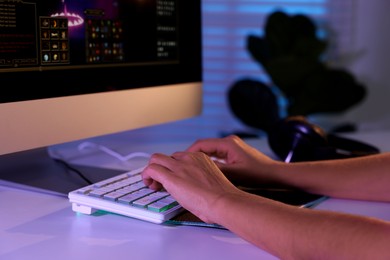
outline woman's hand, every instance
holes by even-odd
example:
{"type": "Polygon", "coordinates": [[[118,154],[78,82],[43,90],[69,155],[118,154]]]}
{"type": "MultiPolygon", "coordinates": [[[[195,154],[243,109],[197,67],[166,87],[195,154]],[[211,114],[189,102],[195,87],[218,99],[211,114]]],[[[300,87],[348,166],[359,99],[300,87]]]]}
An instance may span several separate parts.
{"type": "Polygon", "coordinates": [[[212,160],[205,154],[201,152],[178,152],[170,156],[159,154],[153,154],[148,165],[143,172],[142,176],[145,184],[151,188],[157,190],[163,188],[167,190],[182,206],[207,223],[215,223],[215,219],[210,209],[215,205],[220,198],[227,195],[241,192],[228,180],[212,160]]]}
{"type": "Polygon", "coordinates": [[[194,152],[202,152],[211,157],[216,159],[215,163],[224,174],[234,183],[238,185],[252,186],[278,183],[274,173],[275,166],[279,166],[283,163],[274,160],[249,145],[235,135],[232,135],[224,138],[216,138],[202,139],[197,141],[188,148],[187,151],[194,152]]]}

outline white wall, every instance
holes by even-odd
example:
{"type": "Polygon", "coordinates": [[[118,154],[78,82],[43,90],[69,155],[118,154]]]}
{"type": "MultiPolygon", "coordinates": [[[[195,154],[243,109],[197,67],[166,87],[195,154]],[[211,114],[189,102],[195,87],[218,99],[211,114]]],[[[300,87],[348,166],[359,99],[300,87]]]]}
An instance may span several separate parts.
{"type": "Polygon", "coordinates": [[[355,0],[353,28],[351,46],[349,55],[353,56],[353,60],[348,67],[352,71],[359,81],[366,85],[368,90],[368,94],[365,100],[357,106],[346,113],[343,117],[348,120],[356,122],[361,130],[373,130],[390,129],[390,11],[390,0],[355,0]]]}

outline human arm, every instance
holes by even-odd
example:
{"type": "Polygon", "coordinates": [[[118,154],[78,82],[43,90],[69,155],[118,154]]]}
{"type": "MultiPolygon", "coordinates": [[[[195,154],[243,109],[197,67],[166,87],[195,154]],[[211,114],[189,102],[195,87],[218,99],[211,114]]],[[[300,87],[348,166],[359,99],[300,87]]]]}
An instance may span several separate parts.
{"type": "Polygon", "coordinates": [[[181,152],[169,156],[161,154],[153,155],[149,164],[142,173],[144,182],[152,188],[157,189],[164,187],[181,205],[206,222],[220,224],[255,245],[283,259],[385,259],[389,259],[388,242],[390,235],[390,224],[384,221],[339,213],[299,208],[247,193],[237,188],[231,183],[210,158],[203,153],[197,152],[181,152]]]}
{"type": "Polygon", "coordinates": [[[322,161],[302,162],[291,163],[289,164],[271,159],[236,136],[231,136],[224,138],[212,138],[199,140],[188,148],[190,152],[200,151],[212,156],[224,159],[226,164],[217,163],[222,172],[233,182],[241,185],[264,186],[271,186],[275,185],[303,190],[307,192],[342,198],[372,200],[390,202],[390,153],[385,153],[348,159],[322,161]]]}

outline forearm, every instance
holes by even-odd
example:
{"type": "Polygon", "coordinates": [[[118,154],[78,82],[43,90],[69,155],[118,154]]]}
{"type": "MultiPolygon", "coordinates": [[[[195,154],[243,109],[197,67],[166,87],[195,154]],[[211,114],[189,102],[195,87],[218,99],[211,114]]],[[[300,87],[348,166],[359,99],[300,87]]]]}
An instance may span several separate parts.
{"type": "Polygon", "coordinates": [[[213,213],[219,223],[248,241],[283,259],[385,259],[385,256],[375,255],[387,253],[387,259],[389,259],[388,242],[390,235],[390,224],[382,221],[355,216],[294,207],[246,193],[224,197],[216,203],[213,213]]]}
{"type": "Polygon", "coordinates": [[[296,163],[278,165],[274,170],[274,178],[284,185],[304,190],[312,193],[316,193],[334,197],[382,201],[390,202],[390,194],[389,190],[390,184],[390,153],[372,156],[350,159],[296,163]]]}

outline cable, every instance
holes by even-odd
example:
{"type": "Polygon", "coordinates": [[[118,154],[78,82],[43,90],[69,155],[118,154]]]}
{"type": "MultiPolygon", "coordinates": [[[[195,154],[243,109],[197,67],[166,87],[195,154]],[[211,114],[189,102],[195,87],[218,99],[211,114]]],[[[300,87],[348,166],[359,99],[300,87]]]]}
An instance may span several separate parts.
{"type": "MultiPolygon", "coordinates": [[[[117,159],[120,161],[125,162],[137,157],[150,158],[151,155],[147,153],[141,152],[134,152],[127,155],[122,155],[105,146],[90,142],[84,142],[78,145],[78,150],[82,150],[90,148],[96,148],[117,159]]],[[[62,159],[60,155],[56,154],[53,150],[49,150],[52,156],[53,160],[59,163],[60,163],[68,169],[74,172],[82,178],[89,185],[94,183],[94,182],[87,178],[82,172],[75,168],[70,165],[66,160],[62,159]]],[[[139,167],[141,168],[139,168],[135,170],[140,171],[145,167],[139,167]]]]}
{"type": "Polygon", "coordinates": [[[52,159],[57,162],[62,164],[63,165],[68,169],[74,172],[81,177],[84,181],[90,185],[91,184],[93,184],[93,182],[86,177],[84,175],[82,172],[73,167],[65,161],[61,159],[55,158],[52,159]]]}
{"type": "Polygon", "coordinates": [[[79,150],[83,150],[89,148],[96,148],[117,159],[123,162],[127,161],[136,157],[150,158],[151,155],[147,153],[143,152],[133,152],[127,155],[122,155],[109,148],[105,146],[90,142],[84,142],[80,144],[79,143],[78,148],[79,150]]]}

